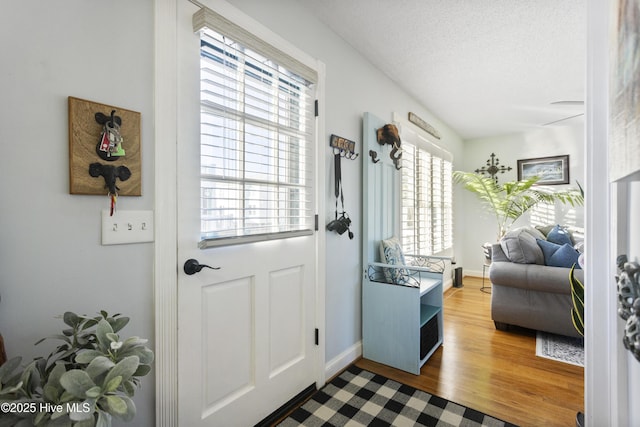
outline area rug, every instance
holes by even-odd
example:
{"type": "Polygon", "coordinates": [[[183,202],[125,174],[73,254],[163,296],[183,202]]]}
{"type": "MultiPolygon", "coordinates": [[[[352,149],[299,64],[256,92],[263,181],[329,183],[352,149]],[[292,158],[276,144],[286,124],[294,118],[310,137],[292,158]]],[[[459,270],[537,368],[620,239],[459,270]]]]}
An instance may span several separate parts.
{"type": "Polygon", "coordinates": [[[307,402],[278,425],[284,427],[305,426],[309,427],[372,426],[380,427],[387,426],[402,427],[406,426],[469,427],[515,427],[515,425],[487,415],[467,407],[430,394],[359,368],[355,366],[351,366],[328,384],[314,394],[307,402]]]}
{"type": "Polygon", "coordinates": [[[554,360],[579,366],[584,366],[584,353],[583,338],[569,337],[542,332],[538,331],[536,335],[536,356],[542,357],[554,360]]]}

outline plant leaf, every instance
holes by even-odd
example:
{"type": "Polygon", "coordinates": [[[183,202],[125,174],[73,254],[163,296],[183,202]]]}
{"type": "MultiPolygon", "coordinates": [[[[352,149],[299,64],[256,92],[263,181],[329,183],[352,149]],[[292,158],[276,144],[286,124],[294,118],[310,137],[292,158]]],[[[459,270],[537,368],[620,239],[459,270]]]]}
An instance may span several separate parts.
{"type": "Polygon", "coordinates": [[[584,285],[575,276],[574,272],[575,268],[575,263],[571,268],[569,277],[571,288],[571,295],[573,306],[571,310],[572,322],[575,328],[580,335],[584,336],[584,285]]]}
{"type": "Polygon", "coordinates": [[[116,364],[106,357],[101,355],[93,359],[90,364],[86,367],[85,372],[91,377],[94,382],[100,381],[98,378],[114,367],[116,364]]]}
{"type": "Polygon", "coordinates": [[[112,327],[114,332],[117,332],[124,328],[129,322],[130,319],[127,317],[121,317],[116,319],[115,319],[111,322],[110,323],[112,327]]]}
{"type": "Polygon", "coordinates": [[[73,369],[63,374],[60,379],[61,384],[67,392],[76,397],[84,399],[88,390],[96,386],[96,385],[85,371],[77,369],[73,369]]]}
{"type": "Polygon", "coordinates": [[[105,385],[110,383],[110,381],[116,377],[121,376],[123,381],[128,380],[135,372],[138,368],[139,364],[139,358],[136,356],[128,356],[116,364],[108,373],[103,384],[105,385]]]}
{"type": "Polygon", "coordinates": [[[102,395],[102,390],[99,386],[95,386],[86,391],[85,395],[89,398],[95,399],[102,395]]]}
{"type": "Polygon", "coordinates": [[[128,409],[127,403],[123,399],[122,397],[113,395],[106,395],[103,400],[106,400],[106,408],[108,412],[114,415],[121,417],[125,417],[127,413],[128,409]]]}
{"type": "Polygon", "coordinates": [[[112,392],[116,391],[122,382],[122,376],[118,376],[113,378],[106,384],[105,388],[105,392],[112,392]]]}
{"type": "Polygon", "coordinates": [[[8,379],[15,369],[20,366],[22,358],[18,356],[10,359],[0,366],[0,384],[5,384],[8,379]]]}
{"type": "Polygon", "coordinates": [[[98,323],[96,330],[96,336],[103,352],[107,352],[110,347],[111,340],[106,336],[113,333],[113,329],[107,320],[101,319],[98,323]]]}
{"type": "Polygon", "coordinates": [[[111,427],[111,423],[112,419],[111,415],[103,411],[98,411],[98,419],[96,423],[96,427],[111,427]]]}
{"type": "Polygon", "coordinates": [[[75,359],[76,363],[83,364],[89,364],[96,358],[104,355],[103,353],[97,350],[86,350],[88,351],[83,351],[77,354],[75,359]]]}
{"type": "Polygon", "coordinates": [[[65,312],[63,316],[63,319],[64,323],[73,328],[76,328],[79,323],[80,323],[80,319],[77,314],[76,314],[72,312],[65,312]]]}
{"type": "Polygon", "coordinates": [[[152,366],[144,364],[146,365],[141,364],[138,368],[134,374],[134,376],[138,377],[145,376],[150,373],[151,369],[151,367],[152,366]]]}

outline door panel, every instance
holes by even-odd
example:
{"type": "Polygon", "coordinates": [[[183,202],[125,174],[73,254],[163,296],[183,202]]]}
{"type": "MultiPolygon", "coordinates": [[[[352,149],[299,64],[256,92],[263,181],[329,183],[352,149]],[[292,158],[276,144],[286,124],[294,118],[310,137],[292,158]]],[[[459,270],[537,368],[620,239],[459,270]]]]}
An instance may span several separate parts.
{"type": "Polygon", "coordinates": [[[179,81],[177,158],[178,276],[178,417],[180,426],[247,426],[256,424],[317,380],[318,349],[315,345],[317,233],[300,237],[203,249],[197,248],[200,237],[200,106],[199,89],[200,39],[191,29],[191,17],[196,9],[191,3],[182,0],[179,5],[178,45],[179,49],[178,77],[179,81]],[[205,269],[194,275],[184,274],[181,264],[191,258],[220,270],[205,269]]]}
{"type": "Polygon", "coordinates": [[[218,407],[223,406],[230,400],[236,399],[250,391],[255,383],[251,360],[254,355],[254,334],[251,307],[255,304],[253,278],[249,277],[222,283],[209,285],[202,288],[202,337],[204,354],[202,370],[206,379],[204,394],[205,412],[214,412],[218,407]]]}

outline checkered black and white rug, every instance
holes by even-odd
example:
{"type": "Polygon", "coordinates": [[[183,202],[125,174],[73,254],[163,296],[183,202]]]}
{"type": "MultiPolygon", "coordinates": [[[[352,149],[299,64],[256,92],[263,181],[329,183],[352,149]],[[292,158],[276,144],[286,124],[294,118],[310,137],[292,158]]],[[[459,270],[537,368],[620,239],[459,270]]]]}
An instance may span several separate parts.
{"type": "Polygon", "coordinates": [[[456,427],[515,427],[514,425],[474,410],[356,367],[352,366],[316,393],[304,405],[297,409],[278,426],[282,427],[305,426],[309,427],[368,426],[377,426],[411,427],[415,426],[456,427]]]}

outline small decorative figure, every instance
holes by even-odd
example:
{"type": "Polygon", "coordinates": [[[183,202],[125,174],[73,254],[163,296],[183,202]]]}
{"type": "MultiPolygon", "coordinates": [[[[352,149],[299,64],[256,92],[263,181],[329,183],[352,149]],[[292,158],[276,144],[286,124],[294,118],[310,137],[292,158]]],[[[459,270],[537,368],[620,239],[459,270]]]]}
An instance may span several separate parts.
{"type": "Polygon", "coordinates": [[[619,273],[616,277],[618,298],[618,313],[620,317],[626,321],[624,335],[622,339],[624,347],[631,352],[636,359],[640,362],[640,265],[636,262],[628,262],[627,255],[621,255],[616,259],[619,273]]]}
{"type": "Polygon", "coordinates": [[[381,128],[377,130],[377,140],[380,145],[384,145],[387,144],[393,147],[390,153],[390,158],[392,159],[395,166],[396,170],[398,170],[402,167],[399,164],[402,156],[401,147],[401,142],[399,134],[397,127],[393,124],[386,124],[381,128]],[[396,157],[396,155],[399,151],[399,153],[396,157]]]}
{"type": "Polygon", "coordinates": [[[624,320],[629,319],[633,312],[632,308],[634,303],[640,296],[640,285],[638,281],[640,274],[640,266],[634,262],[629,263],[626,255],[622,255],[617,258],[617,262],[619,274],[616,276],[618,299],[618,315],[624,320]]]}

